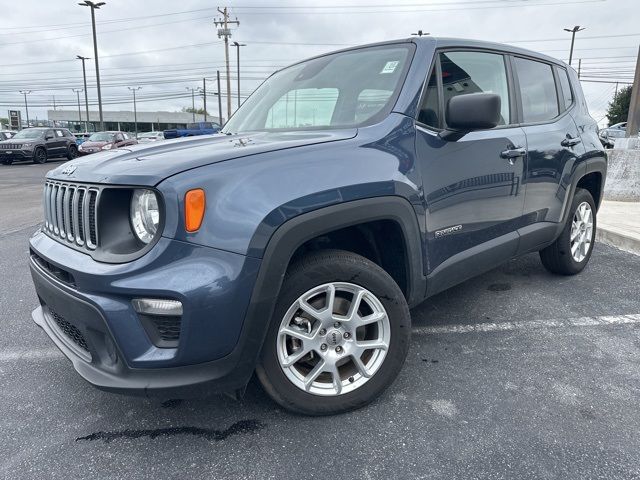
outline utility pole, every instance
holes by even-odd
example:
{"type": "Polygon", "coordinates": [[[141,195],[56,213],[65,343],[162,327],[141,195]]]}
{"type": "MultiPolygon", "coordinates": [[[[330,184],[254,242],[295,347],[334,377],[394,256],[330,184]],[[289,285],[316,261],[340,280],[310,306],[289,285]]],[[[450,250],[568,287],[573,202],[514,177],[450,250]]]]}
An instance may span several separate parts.
{"type": "MultiPolygon", "coordinates": [[[[56,111],[56,106],[55,95],[53,95],[53,110],[56,111]]],[[[53,126],[54,128],[58,125],[56,125],[56,120],[53,120],[53,126]]]]}
{"type": "Polygon", "coordinates": [[[140,86],[136,87],[128,87],[129,90],[132,91],[133,95],[134,115],[134,127],[136,138],[137,140],[138,133],[137,120],[137,116],[136,95],[136,91],[141,89],[143,87],[140,86]]]}
{"type": "Polygon", "coordinates": [[[77,54],[76,58],[82,61],[83,79],[84,83],[85,105],[86,109],[85,130],[87,132],[89,132],[89,109],[88,100],[87,83],[86,79],[85,60],[91,59],[88,57],[84,57],[77,54]]]}
{"type": "Polygon", "coordinates": [[[95,14],[95,10],[106,4],[102,2],[95,3],[88,0],[87,0],[77,5],[90,7],[91,11],[92,26],[93,34],[94,54],[96,74],[97,88],[98,99],[99,115],[101,130],[104,130],[103,112],[102,108],[101,93],[99,70],[98,52],[96,31],[95,14]]]}
{"type": "Polygon", "coordinates": [[[218,38],[224,37],[226,72],[226,83],[227,105],[227,118],[231,117],[231,85],[230,74],[229,51],[229,37],[231,37],[231,31],[229,28],[229,24],[234,24],[238,27],[240,23],[237,19],[233,21],[229,20],[228,8],[221,9],[217,9],[222,16],[222,18],[213,22],[218,27],[218,38]]]}
{"type": "Polygon", "coordinates": [[[627,122],[626,135],[628,137],[635,137],[638,135],[640,124],[640,47],[639,50],[636,66],[629,111],[627,122]]]}
{"type": "Polygon", "coordinates": [[[586,28],[582,28],[579,26],[575,26],[571,29],[569,29],[565,28],[564,31],[572,33],[572,37],[570,51],[569,61],[569,65],[573,64],[572,63],[573,51],[574,50],[575,36],[576,33],[585,29],[586,28]]]}
{"type": "Polygon", "coordinates": [[[219,122],[219,123],[222,127],[223,124],[222,115],[222,110],[221,89],[220,72],[221,71],[217,70],[217,82],[218,94],[217,92],[218,98],[219,122]]]}
{"type": "Polygon", "coordinates": [[[239,108],[241,104],[240,83],[240,47],[246,46],[246,44],[242,44],[237,42],[238,41],[234,41],[233,44],[236,47],[237,51],[237,96],[238,108],[239,108]]]}
{"type": "Polygon", "coordinates": [[[83,89],[79,89],[73,88],[72,91],[77,94],[78,111],[79,119],[79,123],[81,123],[82,122],[81,115],[80,93],[81,92],[83,91],[83,89]]]}
{"type": "Polygon", "coordinates": [[[581,74],[581,63],[582,59],[580,57],[578,67],[578,77],[580,80],[581,74]]]}
{"type": "Polygon", "coordinates": [[[207,103],[206,82],[206,78],[203,78],[203,86],[201,90],[202,91],[203,99],[203,107],[204,111],[203,116],[203,121],[206,122],[207,120],[207,103]]]}
{"type": "Polygon", "coordinates": [[[187,91],[191,91],[192,95],[192,120],[195,124],[195,93],[196,89],[195,88],[187,87],[186,88],[187,91]]]}
{"type": "Polygon", "coordinates": [[[27,95],[31,93],[31,91],[29,90],[20,90],[20,93],[24,95],[25,105],[26,112],[27,128],[29,128],[29,115],[28,108],[27,95]]]}

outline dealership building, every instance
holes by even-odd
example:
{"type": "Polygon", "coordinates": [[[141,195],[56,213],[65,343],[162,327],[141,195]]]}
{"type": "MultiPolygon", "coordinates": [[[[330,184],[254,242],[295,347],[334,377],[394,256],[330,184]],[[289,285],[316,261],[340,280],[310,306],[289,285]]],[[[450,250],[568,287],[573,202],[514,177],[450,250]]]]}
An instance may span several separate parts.
{"type": "MultiPolygon", "coordinates": [[[[185,112],[149,112],[137,111],[137,126],[138,132],[159,131],[176,128],[183,128],[190,123],[204,121],[204,117],[201,113],[195,115],[185,112]]],[[[47,114],[48,120],[58,126],[68,128],[74,132],[86,132],[85,124],[86,116],[85,111],[71,110],[48,110],[47,114]]],[[[134,111],[103,111],[104,130],[135,132],[134,111]]],[[[89,132],[100,131],[99,111],[89,111],[89,132]]],[[[217,116],[207,116],[207,122],[220,123],[217,116]]]]}

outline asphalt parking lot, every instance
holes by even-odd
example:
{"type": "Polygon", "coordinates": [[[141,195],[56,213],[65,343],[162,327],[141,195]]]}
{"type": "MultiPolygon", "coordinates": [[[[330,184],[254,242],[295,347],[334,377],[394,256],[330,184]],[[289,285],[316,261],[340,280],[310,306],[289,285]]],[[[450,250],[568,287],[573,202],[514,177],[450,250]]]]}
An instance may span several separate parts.
{"type": "Polygon", "coordinates": [[[84,382],[29,317],[37,302],[28,271],[27,240],[40,220],[41,181],[45,172],[56,164],[0,166],[0,326],[0,478],[8,478],[345,478],[352,479],[423,478],[511,478],[640,478],[640,257],[597,244],[590,265],[577,278],[557,277],[546,273],[535,254],[523,257],[435,297],[413,311],[414,333],[412,348],[401,377],[385,395],[365,409],[337,417],[309,418],[294,416],[277,408],[254,381],[242,402],[224,398],[161,402],[102,393],[84,382]]]}

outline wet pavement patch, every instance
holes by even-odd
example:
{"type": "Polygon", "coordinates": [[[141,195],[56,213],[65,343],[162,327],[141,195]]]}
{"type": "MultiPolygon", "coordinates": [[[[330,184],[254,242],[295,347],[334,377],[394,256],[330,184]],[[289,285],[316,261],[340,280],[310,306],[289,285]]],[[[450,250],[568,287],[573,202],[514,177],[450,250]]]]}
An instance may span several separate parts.
{"type": "Polygon", "coordinates": [[[488,286],[487,290],[496,292],[503,291],[507,291],[512,289],[511,284],[507,283],[495,283],[488,286]]]}
{"type": "Polygon", "coordinates": [[[243,420],[233,424],[225,430],[219,430],[207,428],[193,427],[174,427],[151,429],[128,429],[110,432],[99,431],[83,437],[76,438],[76,442],[81,441],[92,441],[101,440],[107,443],[121,438],[132,439],[146,438],[154,439],[160,437],[167,437],[181,435],[191,435],[203,438],[212,441],[219,441],[224,440],[233,435],[249,433],[253,433],[265,428],[265,424],[257,420],[243,420]]]}

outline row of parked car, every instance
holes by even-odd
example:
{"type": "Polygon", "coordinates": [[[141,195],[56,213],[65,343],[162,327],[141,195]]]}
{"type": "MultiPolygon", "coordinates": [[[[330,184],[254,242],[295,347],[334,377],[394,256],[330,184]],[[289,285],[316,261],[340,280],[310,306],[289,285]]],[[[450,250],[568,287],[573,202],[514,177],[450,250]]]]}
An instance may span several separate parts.
{"type": "Polygon", "coordinates": [[[74,134],[67,129],[61,128],[36,127],[24,129],[18,132],[10,131],[0,131],[0,161],[7,166],[18,161],[32,161],[36,163],[44,163],[51,158],[64,158],[73,159],[80,155],[85,155],[94,153],[104,150],[116,149],[141,143],[149,143],[165,139],[163,132],[148,132],[140,134],[136,137],[126,132],[118,131],[111,131],[74,134]]]}

